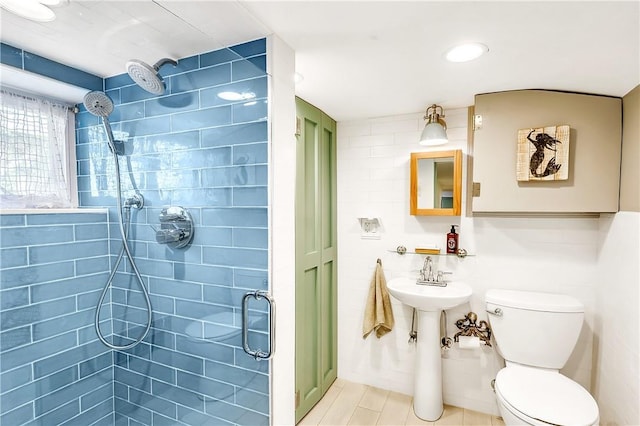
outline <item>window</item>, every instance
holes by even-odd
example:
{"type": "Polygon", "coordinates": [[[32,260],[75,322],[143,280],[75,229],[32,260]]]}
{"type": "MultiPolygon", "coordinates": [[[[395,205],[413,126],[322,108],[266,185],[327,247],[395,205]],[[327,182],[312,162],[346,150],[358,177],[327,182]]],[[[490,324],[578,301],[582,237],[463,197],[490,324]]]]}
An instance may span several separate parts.
{"type": "Polygon", "coordinates": [[[78,204],[75,192],[75,158],[74,115],[67,105],[44,99],[12,92],[3,88],[0,92],[0,208],[7,209],[30,208],[58,208],[73,207],[78,204]]]}

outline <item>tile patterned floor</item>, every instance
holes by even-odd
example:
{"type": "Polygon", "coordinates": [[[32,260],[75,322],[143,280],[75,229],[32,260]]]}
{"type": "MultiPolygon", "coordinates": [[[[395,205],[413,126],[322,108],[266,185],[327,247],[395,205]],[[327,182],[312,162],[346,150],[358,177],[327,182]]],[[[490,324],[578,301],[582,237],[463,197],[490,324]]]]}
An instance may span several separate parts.
{"type": "Polygon", "coordinates": [[[498,417],[452,406],[445,406],[444,413],[441,418],[434,422],[427,422],[416,417],[412,408],[412,396],[388,391],[365,385],[353,383],[337,379],[319,403],[298,423],[302,426],[315,425],[337,426],[342,425],[380,425],[391,426],[408,425],[412,426],[429,425],[439,426],[444,425],[467,426],[475,425],[494,426],[504,426],[502,419],[498,417]]]}

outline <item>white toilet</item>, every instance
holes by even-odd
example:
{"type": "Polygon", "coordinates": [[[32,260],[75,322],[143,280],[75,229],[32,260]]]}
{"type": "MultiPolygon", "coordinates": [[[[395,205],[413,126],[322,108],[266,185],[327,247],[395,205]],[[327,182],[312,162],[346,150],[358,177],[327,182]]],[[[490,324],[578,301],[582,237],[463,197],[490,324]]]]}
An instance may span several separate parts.
{"type": "Polygon", "coordinates": [[[566,363],[574,348],[583,324],[584,306],[575,298],[565,295],[520,291],[491,289],[485,295],[486,309],[499,352],[505,359],[506,367],[499,371],[495,380],[495,391],[500,412],[506,425],[585,425],[598,425],[599,411],[596,401],[582,386],[558,372],[566,363]]]}

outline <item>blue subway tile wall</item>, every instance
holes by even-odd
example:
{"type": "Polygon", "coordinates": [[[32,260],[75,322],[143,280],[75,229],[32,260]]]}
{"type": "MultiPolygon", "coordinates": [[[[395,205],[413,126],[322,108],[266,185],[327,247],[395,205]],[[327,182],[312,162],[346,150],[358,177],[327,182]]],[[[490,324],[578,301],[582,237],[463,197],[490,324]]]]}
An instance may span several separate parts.
{"type": "MultiPolygon", "coordinates": [[[[124,198],[139,191],[145,198],[145,208],[132,212],[130,240],[136,263],[149,290],[153,307],[152,330],[141,344],[129,350],[113,353],[115,425],[269,424],[269,363],[257,361],[243,352],[241,340],[241,302],[244,292],[267,288],[268,178],[268,141],[266,43],[264,39],[179,60],[177,68],[166,64],[161,71],[168,89],[163,96],[151,95],[136,86],[126,74],[106,79],[104,85],[116,108],[110,118],[116,140],[123,140],[125,154],[119,158],[124,198]],[[155,233],[163,206],[180,205],[192,213],[196,236],[187,248],[173,250],[156,242],[155,233]],[[226,100],[222,92],[240,93],[241,100],[226,100]]],[[[101,124],[82,108],[76,121],[79,200],[82,206],[109,207],[110,259],[113,263],[120,247],[115,206],[115,168],[101,124]]],[[[145,323],[145,304],[127,261],[122,262],[110,293],[115,344],[125,344],[139,335],[145,323]]],[[[266,350],[266,302],[251,302],[249,344],[266,350]]],[[[91,242],[92,229],[79,226],[80,243],[91,242]]],[[[56,255],[42,249],[35,253],[36,259],[49,260],[56,255]]],[[[81,270],[92,270],[102,264],[85,262],[81,270]]],[[[96,358],[90,366],[102,365],[104,361],[96,358]]],[[[93,245],[86,245],[86,251],[97,250],[93,245]]],[[[100,395],[84,399],[97,402],[100,395]]]]}
{"type": "Polygon", "coordinates": [[[92,424],[106,418],[109,422],[113,422],[113,369],[112,352],[100,343],[92,329],[94,312],[100,291],[108,275],[108,234],[107,213],[80,213],[74,214],[1,215],[0,253],[2,258],[0,280],[0,425],[38,424],[92,424]]]}
{"type": "Polygon", "coordinates": [[[92,90],[102,90],[103,84],[103,79],[94,75],[51,60],[35,54],[4,43],[0,43],[0,63],[7,65],[67,83],[92,90]]]}

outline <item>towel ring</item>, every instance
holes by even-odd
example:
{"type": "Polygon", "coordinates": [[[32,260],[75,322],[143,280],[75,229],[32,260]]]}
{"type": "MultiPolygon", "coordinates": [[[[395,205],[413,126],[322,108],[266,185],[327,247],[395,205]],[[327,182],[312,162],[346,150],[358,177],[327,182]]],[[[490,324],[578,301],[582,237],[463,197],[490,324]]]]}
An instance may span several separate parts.
{"type": "Polygon", "coordinates": [[[377,264],[381,265],[382,267],[382,262],[380,258],[377,259],[377,264]]]}

